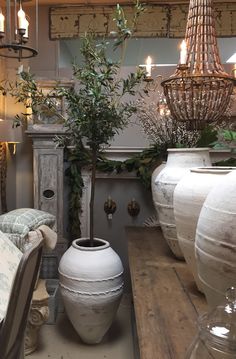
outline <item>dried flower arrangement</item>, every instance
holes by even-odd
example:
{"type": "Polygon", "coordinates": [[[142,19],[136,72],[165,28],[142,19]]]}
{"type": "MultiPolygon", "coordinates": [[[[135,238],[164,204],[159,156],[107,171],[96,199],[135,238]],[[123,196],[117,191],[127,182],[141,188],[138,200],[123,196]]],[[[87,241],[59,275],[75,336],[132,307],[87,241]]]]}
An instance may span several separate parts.
{"type": "Polygon", "coordinates": [[[185,123],[180,123],[175,120],[167,113],[161,114],[158,110],[158,102],[150,101],[146,98],[138,99],[136,104],[137,110],[136,114],[141,124],[143,130],[149,139],[151,143],[161,145],[165,145],[166,148],[175,147],[195,147],[200,137],[200,131],[195,130],[193,131],[187,131],[185,123]]]}

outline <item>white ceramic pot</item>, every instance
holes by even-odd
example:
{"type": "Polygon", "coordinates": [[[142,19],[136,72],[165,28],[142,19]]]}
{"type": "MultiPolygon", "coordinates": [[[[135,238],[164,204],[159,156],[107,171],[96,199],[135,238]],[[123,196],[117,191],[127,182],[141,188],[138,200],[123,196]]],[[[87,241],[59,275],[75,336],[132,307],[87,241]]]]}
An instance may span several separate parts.
{"type": "Polygon", "coordinates": [[[208,303],[209,307],[212,308],[224,300],[225,293],[228,287],[236,286],[236,170],[225,176],[219,184],[215,185],[208,195],[204,203],[200,213],[196,231],[195,248],[199,279],[208,303]]]}
{"type": "Polygon", "coordinates": [[[211,166],[213,167],[194,168],[190,169],[190,172],[183,177],[176,186],[174,193],[174,212],[176,225],[177,235],[180,247],[190,270],[192,273],[197,286],[200,291],[204,291],[201,287],[201,282],[199,281],[195,256],[195,239],[197,223],[202,206],[209,192],[213,187],[215,185],[221,181],[224,176],[236,168],[228,167],[221,167],[211,166]]]}
{"type": "Polygon", "coordinates": [[[88,246],[89,239],[78,239],[73,242],[70,248],[66,251],[62,257],[59,265],[60,283],[60,288],[67,315],[80,337],[85,343],[94,344],[99,343],[109,328],[116,314],[123,292],[123,266],[119,257],[107,241],[96,238],[95,241],[96,246],[92,247],[88,246]]]}
{"type": "Polygon", "coordinates": [[[165,168],[166,164],[166,162],[164,162],[159,165],[159,167],[158,165],[152,173],[151,180],[151,186],[152,198],[154,206],[154,207],[156,210],[157,218],[158,216],[158,198],[156,192],[156,186],[155,182],[157,177],[161,171],[165,168]]]}
{"type": "Polygon", "coordinates": [[[178,242],[174,217],[173,200],[173,195],[175,187],[182,177],[188,172],[191,167],[197,167],[210,166],[211,164],[208,148],[180,148],[176,149],[169,149],[167,161],[165,168],[160,172],[155,181],[156,210],[157,210],[160,223],[164,238],[166,239],[167,243],[175,256],[180,259],[183,259],[183,255],[178,242]]]}

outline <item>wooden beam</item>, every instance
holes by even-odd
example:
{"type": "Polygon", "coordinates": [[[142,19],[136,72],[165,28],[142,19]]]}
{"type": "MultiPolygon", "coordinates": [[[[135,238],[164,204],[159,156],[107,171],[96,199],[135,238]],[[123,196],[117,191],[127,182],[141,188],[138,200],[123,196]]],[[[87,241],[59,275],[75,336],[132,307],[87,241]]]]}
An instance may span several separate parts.
{"type": "MultiPolygon", "coordinates": [[[[98,36],[109,36],[110,32],[115,30],[115,24],[113,20],[115,8],[114,6],[94,6],[70,5],[68,6],[59,6],[50,8],[50,39],[77,38],[86,31],[90,29],[95,32],[98,36]]],[[[188,11],[188,4],[174,4],[170,5],[149,5],[146,10],[141,16],[138,22],[135,37],[159,37],[180,38],[184,38],[188,11]]],[[[224,3],[215,4],[216,28],[217,37],[231,37],[236,36],[236,2],[224,3]]],[[[123,6],[128,19],[132,18],[134,8],[130,6],[123,6]]],[[[98,0],[90,0],[93,1],[100,1],[98,0]]]]}
{"type": "MultiPolygon", "coordinates": [[[[70,4],[86,6],[89,5],[97,5],[106,6],[115,5],[118,3],[124,5],[133,5],[133,1],[131,0],[119,0],[121,1],[115,0],[70,0],[70,4]]],[[[142,1],[146,4],[151,5],[149,4],[163,5],[184,4],[189,4],[189,0],[145,0],[147,1],[142,1]]],[[[55,6],[63,4],[64,6],[65,2],[62,0],[40,0],[40,5],[53,5],[55,6]]],[[[221,3],[221,4],[228,3],[236,3],[236,0],[230,0],[232,1],[227,0],[223,1],[219,0],[214,0],[214,4],[221,3]]]]}

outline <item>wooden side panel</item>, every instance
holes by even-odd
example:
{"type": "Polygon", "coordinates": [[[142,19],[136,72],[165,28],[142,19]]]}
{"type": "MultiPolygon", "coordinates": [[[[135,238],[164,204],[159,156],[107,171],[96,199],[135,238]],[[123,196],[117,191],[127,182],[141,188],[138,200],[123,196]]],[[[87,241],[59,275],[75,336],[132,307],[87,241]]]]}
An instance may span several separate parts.
{"type": "Polygon", "coordinates": [[[56,216],[56,230],[58,234],[58,243],[63,242],[63,150],[59,149],[52,149],[34,148],[34,207],[43,210],[52,214],[56,216]]]}

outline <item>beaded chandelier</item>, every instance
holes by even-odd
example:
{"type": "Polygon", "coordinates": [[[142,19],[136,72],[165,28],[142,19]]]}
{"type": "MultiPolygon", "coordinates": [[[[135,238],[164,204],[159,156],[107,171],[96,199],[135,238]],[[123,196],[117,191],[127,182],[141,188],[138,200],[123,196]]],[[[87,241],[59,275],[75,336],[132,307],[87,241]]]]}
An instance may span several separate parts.
{"type": "Polygon", "coordinates": [[[189,10],[187,22],[185,38],[186,48],[186,58],[185,62],[178,65],[174,74],[168,79],[162,82],[164,92],[171,115],[176,121],[186,122],[188,130],[200,129],[204,128],[206,124],[215,123],[220,120],[225,113],[229,105],[234,86],[234,79],[224,71],[223,67],[220,60],[216,37],[212,4],[212,0],[190,0],[189,10]]]}

